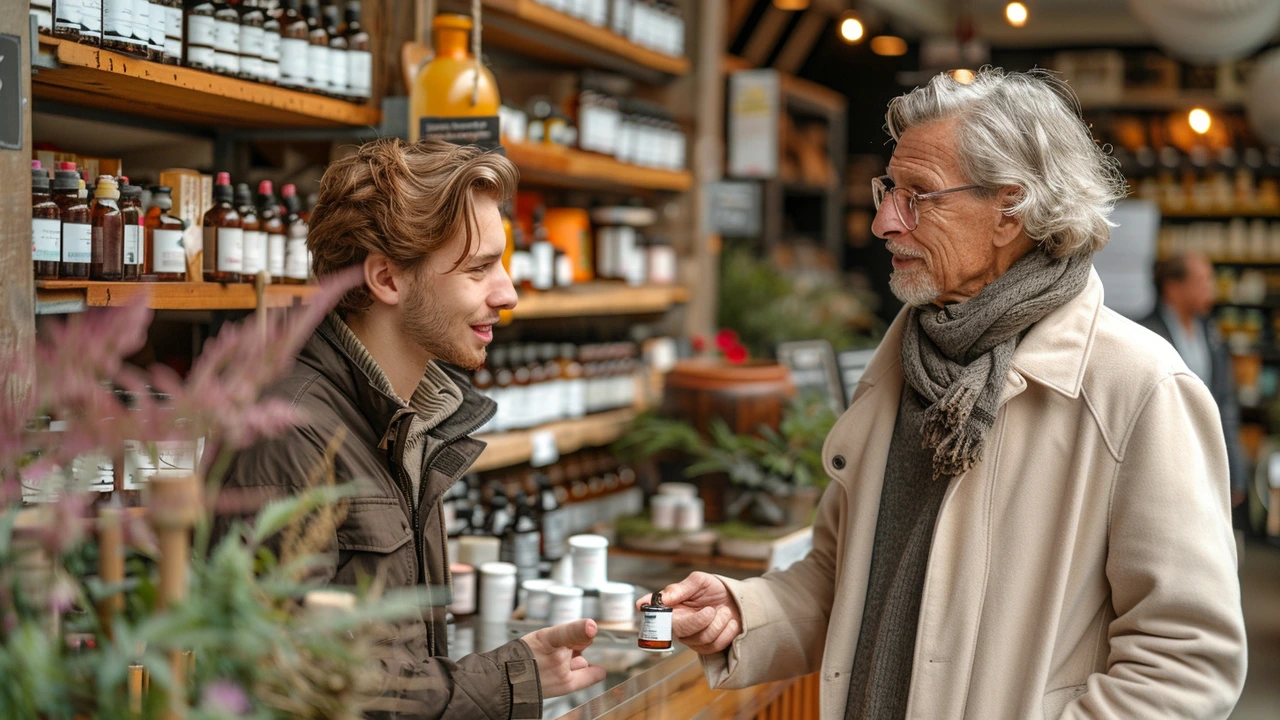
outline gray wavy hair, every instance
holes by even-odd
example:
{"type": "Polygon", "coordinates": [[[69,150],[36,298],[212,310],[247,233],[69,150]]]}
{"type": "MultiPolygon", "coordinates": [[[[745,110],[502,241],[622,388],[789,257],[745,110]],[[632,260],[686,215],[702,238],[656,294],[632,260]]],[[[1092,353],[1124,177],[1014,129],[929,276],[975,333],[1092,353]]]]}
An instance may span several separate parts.
{"type": "Polygon", "coordinates": [[[1078,102],[1067,84],[1048,71],[1012,72],[987,67],[974,74],[972,82],[964,85],[947,72],[936,76],[928,84],[891,100],[886,116],[887,129],[896,143],[907,130],[942,120],[958,119],[956,140],[962,171],[989,196],[1008,185],[1018,189],[1013,204],[1004,211],[1022,219],[1027,234],[1055,258],[1100,251],[1110,239],[1110,215],[1116,202],[1128,193],[1118,162],[1096,143],[1081,117],[1078,102]]]}

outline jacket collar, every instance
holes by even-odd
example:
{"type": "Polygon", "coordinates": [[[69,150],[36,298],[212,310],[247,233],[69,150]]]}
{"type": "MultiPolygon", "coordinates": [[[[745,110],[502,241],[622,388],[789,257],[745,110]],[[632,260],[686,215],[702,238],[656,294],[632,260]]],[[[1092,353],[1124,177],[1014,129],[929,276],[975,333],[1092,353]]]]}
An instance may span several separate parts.
{"type": "MultiPolygon", "coordinates": [[[[1103,289],[1101,278],[1092,267],[1085,288],[1074,298],[1035,324],[1021,341],[1014,353],[1010,375],[1020,376],[1015,380],[1012,376],[1001,402],[1025,389],[1024,378],[1034,381],[1070,398],[1077,398],[1081,391],[1099,317],[1103,308],[1103,289]]],[[[872,385],[891,371],[901,374],[901,343],[907,312],[905,307],[887,330],[880,347],[864,371],[862,382],[872,385]]]]}
{"type": "MultiPolygon", "coordinates": [[[[299,361],[312,367],[337,387],[343,394],[352,399],[357,409],[379,437],[387,437],[395,423],[414,411],[382,388],[380,383],[370,377],[366,369],[344,349],[343,345],[327,322],[322,322],[299,354],[299,361]]],[[[429,434],[441,440],[452,440],[471,433],[490,418],[496,410],[496,403],[476,391],[467,374],[455,367],[442,363],[436,363],[462,395],[462,402],[458,409],[439,423],[429,434]]]]}

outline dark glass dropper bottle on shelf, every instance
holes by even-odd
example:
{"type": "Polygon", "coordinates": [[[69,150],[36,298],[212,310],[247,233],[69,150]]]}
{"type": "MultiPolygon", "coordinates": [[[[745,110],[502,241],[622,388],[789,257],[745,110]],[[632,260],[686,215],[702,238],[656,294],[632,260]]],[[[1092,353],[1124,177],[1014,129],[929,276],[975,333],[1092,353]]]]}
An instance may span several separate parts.
{"type": "Polygon", "coordinates": [[[233,204],[234,191],[230,183],[229,173],[219,172],[213,192],[214,205],[203,217],[203,251],[205,280],[232,283],[240,283],[243,258],[243,234],[240,217],[233,204]]]}
{"type": "Polygon", "coordinates": [[[123,281],[140,281],[145,258],[147,254],[141,200],[142,188],[128,183],[128,178],[122,177],[120,191],[121,195],[120,204],[124,227],[123,232],[123,281]]]}
{"type": "Polygon", "coordinates": [[[90,272],[91,280],[118,281],[123,279],[123,259],[124,221],[119,205],[120,192],[115,178],[108,175],[99,175],[96,180],[91,217],[92,258],[90,272]]]}
{"type": "Polygon", "coordinates": [[[81,180],[74,163],[63,162],[56,173],[53,183],[53,197],[61,212],[61,247],[62,257],[59,273],[60,279],[89,279],[92,239],[91,211],[87,201],[79,196],[81,180]]]}
{"type": "Polygon", "coordinates": [[[58,279],[61,250],[61,210],[50,194],[51,183],[48,174],[39,161],[32,162],[32,240],[35,279],[58,279]]]}
{"type": "Polygon", "coordinates": [[[180,282],[186,279],[186,255],[183,239],[186,223],[168,212],[172,209],[171,187],[167,186],[157,186],[152,188],[151,206],[144,217],[146,244],[143,274],[146,279],[162,282],[180,282]]]}

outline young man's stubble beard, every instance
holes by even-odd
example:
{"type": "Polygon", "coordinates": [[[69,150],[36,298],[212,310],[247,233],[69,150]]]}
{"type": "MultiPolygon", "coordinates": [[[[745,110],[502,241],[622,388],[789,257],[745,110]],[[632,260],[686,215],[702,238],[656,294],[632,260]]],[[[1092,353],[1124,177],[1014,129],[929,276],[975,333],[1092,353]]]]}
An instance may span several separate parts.
{"type": "Polygon", "coordinates": [[[403,310],[401,331],[434,358],[467,370],[476,370],[483,364],[487,356],[487,349],[483,347],[477,351],[467,345],[471,329],[465,324],[467,319],[451,316],[448,303],[440,302],[430,289],[430,280],[422,277],[428,273],[420,270],[411,280],[403,310]],[[459,340],[459,327],[467,327],[466,340],[459,340]]]}

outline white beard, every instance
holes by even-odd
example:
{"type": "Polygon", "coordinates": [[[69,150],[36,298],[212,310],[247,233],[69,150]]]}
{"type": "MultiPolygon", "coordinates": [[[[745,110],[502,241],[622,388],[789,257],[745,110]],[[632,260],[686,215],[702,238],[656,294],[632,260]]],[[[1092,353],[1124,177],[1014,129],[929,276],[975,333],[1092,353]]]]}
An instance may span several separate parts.
{"type": "Polygon", "coordinates": [[[925,267],[918,267],[911,270],[894,270],[889,279],[890,290],[899,300],[906,304],[918,307],[925,306],[933,303],[941,293],[932,276],[925,267]]]}

